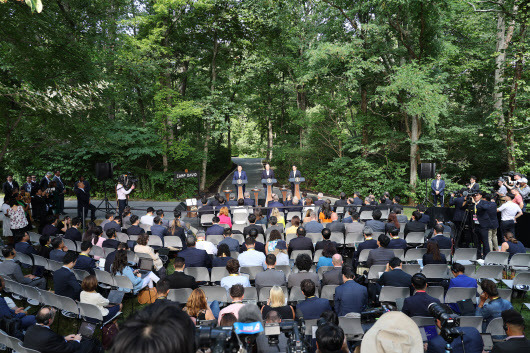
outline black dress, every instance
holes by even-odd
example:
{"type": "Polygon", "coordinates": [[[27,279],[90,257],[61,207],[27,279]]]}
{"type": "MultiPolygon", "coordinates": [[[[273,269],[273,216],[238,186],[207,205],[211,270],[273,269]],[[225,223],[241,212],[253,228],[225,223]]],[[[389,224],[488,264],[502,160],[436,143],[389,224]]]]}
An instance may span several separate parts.
{"type": "Polygon", "coordinates": [[[292,306],[288,305],[280,307],[270,307],[269,305],[265,305],[264,307],[263,305],[262,316],[264,320],[270,311],[275,311],[281,316],[282,320],[293,320],[294,318],[292,306]]]}

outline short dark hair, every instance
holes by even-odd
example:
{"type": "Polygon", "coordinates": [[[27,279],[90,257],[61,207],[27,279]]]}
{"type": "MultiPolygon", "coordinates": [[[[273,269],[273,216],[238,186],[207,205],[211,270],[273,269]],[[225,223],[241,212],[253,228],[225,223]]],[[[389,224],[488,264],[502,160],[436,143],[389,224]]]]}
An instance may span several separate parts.
{"type": "Polygon", "coordinates": [[[171,285],[168,279],[167,278],[163,278],[156,283],[156,289],[158,294],[164,294],[168,292],[171,286],[171,285]]]}
{"type": "Polygon", "coordinates": [[[138,216],[133,214],[133,215],[130,216],[130,220],[129,218],[131,224],[133,224],[137,222],[139,218],[138,216]]]}
{"type": "Polygon", "coordinates": [[[153,207],[148,207],[147,209],[147,213],[150,213],[155,211],[153,207]]]}
{"type": "Polygon", "coordinates": [[[141,353],[146,352],[145,347],[157,347],[156,352],[162,352],[196,353],[196,347],[195,339],[189,339],[195,337],[195,325],[188,315],[180,309],[177,303],[173,303],[169,301],[158,301],[139,311],[138,311],[123,324],[113,341],[112,351],[115,353],[141,353]]]}
{"type": "Polygon", "coordinates": [[[88,292],[92,292],[96,290],[98,285],[98,283],[97,279],[95,275],[90,275],[86,277],[85,277],[82,282],[81,285],[82,290],[88,292]]]}
{"type": "Polygon", "coordinates": [[[378,241],[383,248],[386,248],[388,245],[390,241],[390,239],[384,234],[382,234],[378,236],[378,241]]]}
{"type": "Polygon", "coordinates": [[[315,295],[315,292],[316,288],[315,284],[312,280],[308,279],[303,279],[300,284],[302,292],[304,293],[305,297],[311,297],[315,295]]]}
{"type": "Polygon", "coordinates": [[[145,233],[144,234],[140,234],[137,239],[137,244],[140,245],[148,245],[149,235],[145,233]]]}
{"type": "Polygon", "coordinates": [[[321,353],[331,353],[340,352],[343,345],[344,339],[344,331],[340,327],[333,324],[328,323],[319,327],[316,332],[316,337],[318,348],[321,353]]]}
{"type": "Polygon", "coordinates": [[[108,219],[114,216],[114,213],[113,212],[109,212],[105,214],[105,218],[108,219]]]}
{"type": "Polygon", "coordinates": [[[114,228],[109,228],[106,232],[106,234],[108,238],[112,238],[116,237],[116,229],[114,228]]]}
{"type": "Polygon", "coordinates": [[[394,227],[390,230],[390,234],[393,236],[397,236],[399,233],[400,229],[399,229],[395,227],[394,227]]]}
{"type": "MultiPolygon", "coordinates": [[[[257,229],[255,228],[253,228],[249,230],[249,237],[254,238],[256,238],[257,237],[259,233],[257,229]]],[[[247,238],[248,240],[248,237],[247,238]]]]}
{"type": "Polygon", "coordinates": [[[297,236],[304,236],[306,235],[306,231],[305,228],[301,227],[298,227],[296,232],[297,236]]]}
{"type": "Polygon", "coordinates": [[[10,257],[13,252],[14,248],[12,246],[8,245],[2,248],[2,253],[3,257],[10,257]]]}
{"type": "Polygon", "coordinates": [[[400,266],[402,262],[399,257],[394,257],[390,259],[388,265],[392,268],[396,268],[400,266]]]}
{"type": "Polygon", "coordinates": [[[156,211],[156,215],[158,216],[162,216],[164,215],[164,211],[161,209],[160,209],[156,211]]]}
{"type": "Polygon", "coordinates": [[[253,213],[248,216],[248,221],[251,223],[255,223],[256,221],[256,217],[253,213]]]}
{"type": "Polygon", "coordinates": [[[360,216],[361,215],[357,212],[353,212],[352,214],[351,212],[351,216],[353,220],[359,220],[360,216]]]}
{"type": "Polygon", "coordinates": [[[240,265],[238,260],[234,259],[230,259],[227,263],[226,268],[229,274],[238,274],[239,272],[240,265]]]}
{"type": "Polygon", "coordinates": [[[67,251],[63,259],[63,264],[65,264],[66,265],[76,261],[78,257],[78,254],[75,252],[70,250],[68,251],[67,251]]]}
{"type": "Polygon", "coordinates": [[[226,236],[231,236],[232,234],[232,230],[229,228],[225,228],[223,231],[223,235],[226,236]]]}
{"type": "Polygon", "coordinates": [[[39,243],[42,247],[48,244],[49,239],[50,241],[50,236],[48,235],[41,235],[39,238],[39,243]]]}
{"type": "Polygon", "coordinates": [[[277,224],[277,217],[275,216],[271,216],[269,219],[270,224],[273,225],[277,224]]]}
{"type": "Polygon", "coordinates": [[[485,279],[481,281],[480,285],[482,290],[488,294],[489,295],[487,296],[494,297],[498,296],[498,290],[496,284],[492,281],[488,279],[485,279]]]}
{"type": "Polygon", "coordinates": [[[245,244],[248,246],[249,245],[253,245],[255,244],[255,240],[252,236],[248,236],[245,240],[245,244]]]}
{"type": "Polygon", "coordinates": [[[50,306],[45,305],[38,312],[35,317],[37,323],[47,325],[49,325],[51,320],[53,320],[55,316],[56,312],[56,310],[50,306]]]}
{"type": "Polygon", "coordinates": [[[436,231],[436,233],[443,233],[444,229],[444,228],[443,224],[437,223],[434,227],[434,231],[436,231]]]}
{"type": "Polygon", "coordinates": [[[301,271],[309,271],[311,268],[312,264],[312,260],[310,256],[308,254],[302,253],[297,256],[295,262],[296,267],[301,271]]]}
{"type": "Polygon", "coordinates": [[[72,220],[72,226],[77,226],[81,224],[82,222],[80,218],[78,217],[74,217],[72,220]]]}
{"type": "Polygon", "coordinates": [[[236,316],[232,313],[224,313],[221,317],[220,319],[219,326],[224,327],[231,327],[237,320],[236,316]]]}
{"type": "Polygon", "coordinates": [[[426,288],[427,284],[427,279],[425,275],[421,273],[416,273],[413,277],[412,275],[411,282],[412,286],[417,290],[422,290],[426,288]]]}
{"type": "Polygon", "coordinates": [[[158,225],[159,224],[161,223],[161,218],[159,216],[155,216],[153,220],[153,223],[158,225]]]}
{"type": "Polygon", "coordinates": [[[81,250],[84,251],[85,251],[93,247],[92,243],[89,241],[85,241],[83,242],[82,242],[81,246],[81,250]]]}
{"type": "Polygon", "coordinates": [[[353,267],[352,267],[348,265],[342,267],[342,275],[346,277],[348,279],[352,279],[355,277],[355,273],[353,267]]]}
{"type": "Polygon", "coordinates": [[[331,235],[331,230],[327,228],[323,228],[321,232],[322,235],[324,239],[329,240],[331,235]]]}
{"type": "Polygon", "coordinates": [[[183,257],[177,256],[174,261],[174,267],[177,268],[181,268],[185,266],[185,259],[183,257]]]}
{"type": "Polygon", "coordinates": [[[229,288],[229,293],[232,298],[239,298],[243,297],[244,293],[244,287],[240,284],[231,285],[233,286],[229,288]]]}
{"type": "Polygon", "coordinates": [[[212,223],[218,223],[220,222],[220,218],[218,216],[214,216],[212,219],[212,223]]]}
{"type": "Polygon", "coordinates": [[[415,219],[417,221],[421,219],[422,215],[418,210],[414,210],[416,211],[413,211],[412,215],[415,219]]]}
{"type": "Polygon", "coordinates": [[[266,257],[266,265],[270,265],[269,266],[275,265],[276,261],[276,255],[272,253],[269,253],[266,257]]]}
{"type": "Polygon", "coordinates": [[[52,238],[51,244],[53,248],[54,249],[58,249],[59,247],[63,242],[63,238],[60,236],[58,236],[53,239],[52,238]]]}
{"type": "Polygon", "coordinates": [[[372,213],[372,218],[375,220],[380,220],[382,216],[382,214],[381,210],[377,209],[375,209],[372,213]]]}
{"type": "Polygon", "coordinates": [[[465,273],[465,266],[459,263],[455,262],[454,262],[451,267],[451,271],[455,273],[459,273],[460,272],[465,273]]]}
{"type": "Polygon", "coordinates": [[[223,254],[227,256],[228,257],[230,257],[230,250],[228,245],[224,243],[218,245],[217,254],[218,257],[222,256],[223,254]]]}

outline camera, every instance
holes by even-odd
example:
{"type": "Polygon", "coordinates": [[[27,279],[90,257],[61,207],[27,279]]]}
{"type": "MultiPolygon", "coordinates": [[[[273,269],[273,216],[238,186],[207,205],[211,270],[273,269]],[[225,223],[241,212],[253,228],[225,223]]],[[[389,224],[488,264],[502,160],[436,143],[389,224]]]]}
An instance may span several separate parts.
{"type": "Polygon", "coordinates": [[[203,350],[211,349],[211,351],[216,353],[237,351],[239,346],[237,337],[231,327],[215,328],[208,326],[199,326],[197,328],[195,337],[197,348],[203,350]]]}
{"type": "Polygon", "coordinates": [[[138,178],[131,173],[127,173],[120,175],[117,182],[123,185],[125,189],[129,189],[133,186],[132,185],[138,182],[138,178]]]}
{"type": "Polygon", "coordinates": [[[436,303],[431,303],[428,307],[429,312],[436,320],[440,320],[441,324],[440,335],[446,342],[450,343],[456,338],[462,336],[462,334],[457,328],[459,324],[457,316],[451,313],[448,313],[445,307],[440,304],[436,303]]]}
{"type": "Polygon", "coordinates": [[[308,352],[304,344],[304,330],[305,332],[303,320],[299,327],[299,323],[295,321],[285,321],[280,323],[274,323],[266,324],[264,328],[264,332],[268,339],[269,345],[273,346],[277,346],[279,342],[279,337],[280,333],[284,333],[287,339],[288,349],[289,352],[301,353],[308,352]]]}

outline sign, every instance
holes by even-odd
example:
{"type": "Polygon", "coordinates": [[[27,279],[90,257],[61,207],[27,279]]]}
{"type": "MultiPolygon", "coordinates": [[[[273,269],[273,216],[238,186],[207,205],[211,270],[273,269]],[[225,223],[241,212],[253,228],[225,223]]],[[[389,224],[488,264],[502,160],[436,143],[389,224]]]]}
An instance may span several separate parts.
{"type": "Polygon", "coordinates": [[[186,171],[188,170],[181,172],[175,172],[174,174],[174,178],[175,180],[189,178],[198,178],[199,176],[199,172],[197,171],[186,171]]]}

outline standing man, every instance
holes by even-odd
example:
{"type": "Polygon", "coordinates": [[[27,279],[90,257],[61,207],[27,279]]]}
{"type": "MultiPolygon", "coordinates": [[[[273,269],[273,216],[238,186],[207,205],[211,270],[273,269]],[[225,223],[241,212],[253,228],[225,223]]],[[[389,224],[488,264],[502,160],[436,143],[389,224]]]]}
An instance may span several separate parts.
{"type": "Polygon", "coordinates": [[[443,207],[444,201],[445,181],[441,179],[441,174],[437,172],[436,179],[432,181],[431,186],[431,195],[433,195],[433,200],[434,206],[437,206],[438,202],[438,200],[443,207]]]}
{"type": "Polygon", "coordinates": [[[482,191],[478,191],[473,197],[474,208],[475,212],[475,217],[472,218],[475,223],[475,232],[479,237],[478,241],[476,241],[477,251],[477,258],[484,259],[489,251],[488,233],[491,226],[491,222],[488,213],[490,202],[486,201],[483,197],[485,193],[482,191]],[[484,257],[481,257],[481,242],[483,247],[482,256],[484,257]]]}
{"type": "Polygon", "coordinates": [[[26,192],[30,194],[30,196],[34,196],[37,190],[37,186],[36,182],[33,182],[31,176],[27,176],[26,178],[26,182],[23,184],[22,189],[25,193],[26,192]]]}
{"type": "Polygon", "coordinates": [[[91,219],[93,222],[96,218],[95,215],[96,207],[90,203],[90,195],[85,189],[85,184],[81,181],[77,184],[77,188],[75,191],[77,198],[77,211],[79,219],[85,219],[90,209],[91,213],[91,219]]]}
{"type": "Polygon", "coordinates": [[[467,187],[468,187],[468,192],[473,195],[473,194],[477,193],[480,189],[480,187],[478,183],[477,184],[477,179],[475,176],[471,176],[470,178],[470,182],[467,187]]]}
{"type": "MultiPolygon", "coordinates": [[[[296,178],[300,178],[301,176],[301,174],[299,170],[298,172],[296,165],[293,165],[292,168],[292,170],[289,175],[289,179],[296,178]]],[[[291,183],[291,191],[294,196],[295,193],[295,184],[293,183],[291,183]]]]}
{"type": "Polygon", "coordinates": [[[117,185],[116,186],[116,191],[118,206],[118,217],[122,217],[124,208],[128,205],[128,195],[135,189],[135,185],[133,184],[130,189],[126,189],[124,185],[123,184],[122,177],[120,177],[120,178],[117,185]]]}
{"type": "Polygon", "coordinates": [[[47,172],[39,184],[40,188],[43,188],[48,189],[50,184],[52,180],[53,174],[52,172],[47,172]]]}
{"type": "MultiPolygon", "coordinates": [[[[469,243],[462,240],[464,240],[460,232],[461,226],[463,221],[467,221],[464,219],[466,207],[466,200],[460,191],[456,196],[456,198],[454,193],[451,193],[451,197],[449,203],[450,206],[455,206],[455,211],[453,215],[453,223],[455,224],[457,245],[461,247],[465,244],[469,243]]],[[[468,246],[463,246],[466,247],[468,246]]]]}
{"type": "MultiPolygon", "coordinates": [[[[233,181],[240,180],[247,180],[247,176],[245,171],[242,170],[242,166],[240,165],[237,166],[237,170],[233,175],[233,181]]],[[[243,191],[244,193],[245,191],[245,184],[242,185],[243,191]]]]}
{"type": "Polygon", "coordinates": [[[15,181],[13,179],[13,175],[9,174],[6,181],[3,185],[3,194],[4,192],[6,198],[10,199],[13,193],[18,191],[19,189],[19,184],[15,181]]]}
{"type": "Polygon", "coordinates": [[[501,225],[500,225],[502,236],[507,232],[512,232],[510,233],[515,234],[515,223],[517,218],[523,215],[522,211],[516,203],[512,201],[514,196],[512,193],[506,193],[504,200],[505,200],[504,204],[500,206],[497,210],[497,212],[501,212],[501,225]]]}
{"type": "Polygon", "coordinates": [[[57,214],[61,215],[65,215],[64,210],[64,195],[66,191],[65,186],[63,182],[60,177],[60,171],[56,170],[54,176],[52,180],[56,182],[56,190],[58,193],[57,203],[56,207],[57,211],[57,214]]]}
{"type": "MultiPolygon", "coordinates": [[[[270,167],[269,163],[267,163],[265,164],[265,168],[262,172],[261,179],[275,179],[274,171],[270,169],[270,167]]],[[[265,184],[263,184],[263,188],[266,189],[267,185],[265,184]]]]}

